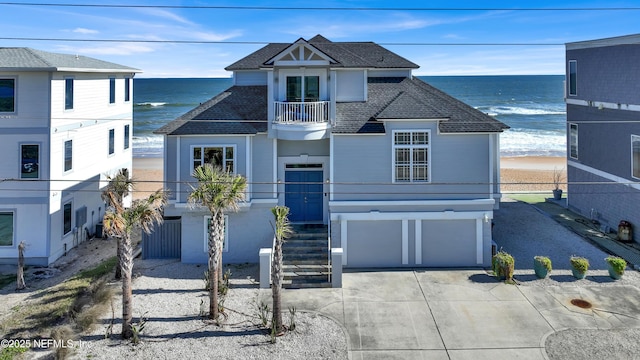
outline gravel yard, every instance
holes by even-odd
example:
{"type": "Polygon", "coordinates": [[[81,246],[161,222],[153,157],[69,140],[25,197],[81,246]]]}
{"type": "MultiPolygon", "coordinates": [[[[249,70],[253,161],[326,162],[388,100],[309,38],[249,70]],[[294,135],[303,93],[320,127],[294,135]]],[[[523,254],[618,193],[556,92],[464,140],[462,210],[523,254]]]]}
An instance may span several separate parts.
{"type": "MultiPolygon", "coordinates": [[[[232,277],[229,292],[224,303],[228,317],[222,326],[217,326],[200,316],[200,308],[202,300],[208,312],[208,294],[204,289],[203,273],[205,266],[182,264],[174,260],[137,260],[135,266],[133,314],[135,323],[142,314],[148,319],[141,336],[141,343],[134,346],[128,341],[120,340],[121,296],[116,296],[113,303],[116,321],[111,338],[105,339],[106,328],[111,321],[111,313],[105,314],[101,324],[90,334],[80,338],[86,345],[75,351],[74,357],[80,359],[122,359],[126,358],[151,359],[347,359],[347,349],[344,330],[333,321],[321,315],[298,311],[295,316],[295,330],[277,338],[277,342],[272,345],[268,331],[262,325],[258,315],[259,286],[255,280],[258,276],[258,266],[254,264],[231,266],[232,277]]],[[[282,321],[289,323],[289,313],[286,309],[282,321]]]]}

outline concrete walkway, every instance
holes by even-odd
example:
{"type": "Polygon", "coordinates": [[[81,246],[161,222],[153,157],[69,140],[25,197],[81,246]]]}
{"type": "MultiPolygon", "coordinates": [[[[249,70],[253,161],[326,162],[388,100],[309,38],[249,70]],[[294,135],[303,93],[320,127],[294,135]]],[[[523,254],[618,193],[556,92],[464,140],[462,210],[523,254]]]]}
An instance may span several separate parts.
{"type": "MultiPolygon", "coordinates": [[[[500,358],[545,359],[544,339],[551,333],[567,328],[607,329],[640,327],[640,290],[634,286],[565,286],[533,287],[510,285],[498,281],[482,270],[397,270],[399,271],[345,272],[342,289],[321,289],[287,290],[283,292],[283,307],[294,306],[299,310],[312,310],[332,318],[344,327],[348,338],[350,359],[493,359],[500,358]],[[586,300],[593,306],[586,310],[570,303],[574,299],[586,300]]],[[[264,290],[263,296],[266,300],[270,295],[270,290],[264,290]]]]}

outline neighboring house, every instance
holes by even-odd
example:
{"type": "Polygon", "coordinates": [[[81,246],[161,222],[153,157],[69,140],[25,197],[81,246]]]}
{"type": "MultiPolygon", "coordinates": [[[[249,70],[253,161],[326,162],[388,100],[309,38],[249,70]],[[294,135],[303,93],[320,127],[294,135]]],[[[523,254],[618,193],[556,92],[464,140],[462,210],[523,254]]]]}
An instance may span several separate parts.
{"type": "Polygon", "coordinates": [[[500,198],[499,175],[499,135],[507,126],[440,91],[411,75],[417,65],[372,42],[332,42],[319,35],[309,40],[269,44],[226,68],[233,73],[234,85],[225,91],[158,130],[165,138],[164,175],[172,196],[164,214],[181,217],[181,257],[183,262],[206,263],[206,210],[189,208],[186,202],[194,180],[191,175],[195,167],[210,162],[248,178],[247,199],[238,213],[228,213],[224,262],[258,262],[259,248],[271,248],[273,236],[271,207],[284,204],[291,209],[290,220],[295,223],[323,224],[329,227],[330,248],[344,248],[343,266],[350,267],[488,266],[491,259],[491,220],[500,198]]]}
{"type": "MultiPolygon", "coordinates": [[[[566,44],[566,61],[567,147],[568,204],[570,208],[593,220],[597,220],[604,226],[616,230],[622,219],[640,228],[640,34],[566,44]]],[[[635,241],[640,238],[635,230],[635,241]]]]}
{"type": "Polygon", "coordinates": [[[25,256],[27,264],[48,265],[95,231],[95,226],[104,216],[105,205],[101,198],[101,189],[105,184],[105,174],[114,174],[120,168],[132,168],[132,78],[139,70],[87,57],[46,52],[28,48],[0,48],[0,151],[2,158],[0,165],[0,263],[15,263],[17,258],[17,245],[23,240],[27,245],[25,256]]]}

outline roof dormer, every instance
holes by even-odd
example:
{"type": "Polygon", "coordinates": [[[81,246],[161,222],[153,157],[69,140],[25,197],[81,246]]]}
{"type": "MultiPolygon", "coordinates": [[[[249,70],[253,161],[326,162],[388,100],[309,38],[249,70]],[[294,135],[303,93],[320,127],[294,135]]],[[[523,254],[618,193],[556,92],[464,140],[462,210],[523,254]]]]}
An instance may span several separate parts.
{"type": "Polygon", "coordinates": [[[328,66],[337,63],[337,61],[333,59],[305,40],[301,38],[267,61],[264,65],[279,66],[328,66]]]}

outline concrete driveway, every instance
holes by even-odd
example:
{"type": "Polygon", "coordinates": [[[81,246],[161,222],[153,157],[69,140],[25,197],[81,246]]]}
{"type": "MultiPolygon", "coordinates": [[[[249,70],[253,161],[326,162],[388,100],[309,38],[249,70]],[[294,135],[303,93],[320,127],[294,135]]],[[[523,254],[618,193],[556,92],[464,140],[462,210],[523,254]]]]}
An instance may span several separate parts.
{"type": "MultiPolygon", "coordinates": [[[[320,289],[286,290],[282,294],[285,308],[291,305],[297,309],[315,311],[332,318],[343,326],[348,337],[350,359],[491,359],[502,358],[545,359],[544,339],[551,333],[568,328],[603,329],[640,327],[640,291],[636,286],[618,285],[589,287],[584,285],[539,287],[516,286],[499,282],[483,270],[401,270],[397,271],[349,272],[344,274],[342,289],[320,289]],[[593,306],[586,310],[570,303],[574,299],[586,300],[593,306]]],[[[264,289],[263,297],[268,298],[271,292],[264,289]]]]}
{"type": "MultiPolygon", "coordinates": [[[[542,245],[541,234],[548,234],[546,242],[559,263],[571,253],[588,253],[599,258],[603,255],[589,243],[563,228],[548,217],[525,204],[512,204],[506,207],[503,219],[498,214],[496,221],[509,231],[500,233],[501,245],[522,261],[516,261],[518,286],[496,281],[485,269],[410,269],[367,271],[344,271],[342,289],[307,289],[283,291],[284,308],[293,305],[299,310],[315,311],[332,318],[343,326],[348,337],[349,355],[352,359],[493,359],[499,358],[546,359],[545,340],[547,336],[563,329],[612,329],[640,327],[640,275],[629,269],[621,281],[612,281],[598,263],[585,280],[574,280],[565,266],[555,267],[551,277],[544,280],[536,279],[529,263],[530,250],[539,250],[542,245]],[[587,301],[590,308],[581,308],[571,303],[575,299],[587,301]],[[523,221],[513,221],[520,216],[523,221]],[[531,234],[530,239],[522,234],[531,234]]],[[[261,296],[267,301],[271,294],[270,290],[262,290],[261,296]]]]}

